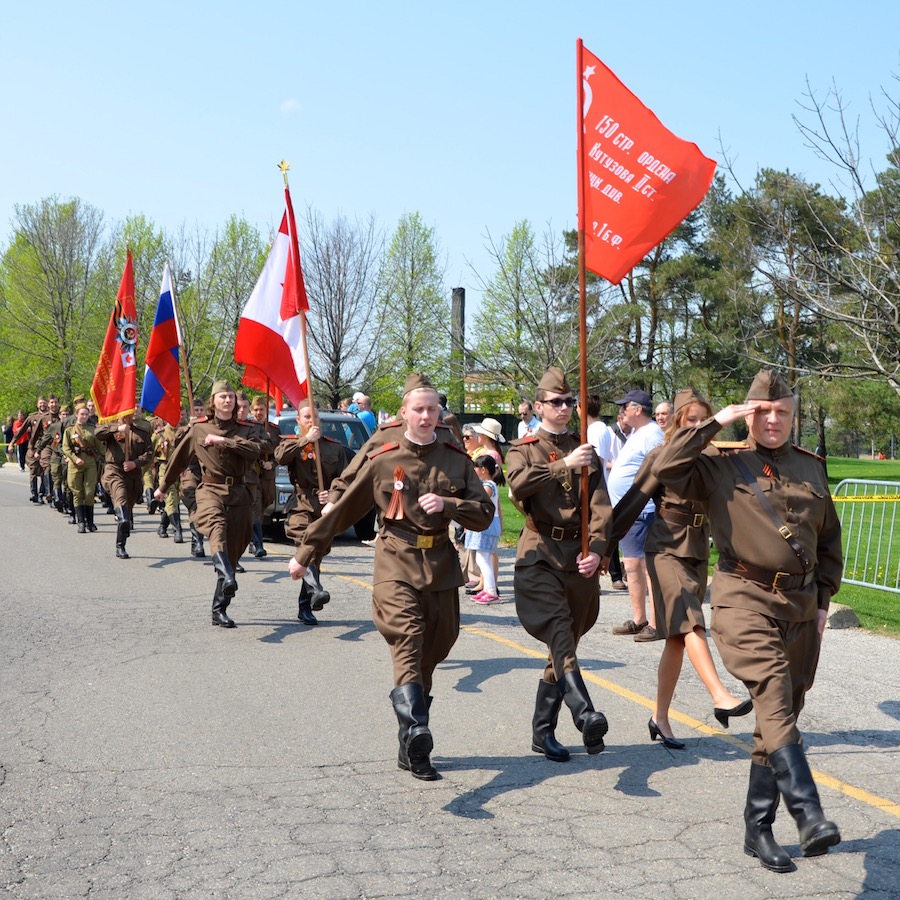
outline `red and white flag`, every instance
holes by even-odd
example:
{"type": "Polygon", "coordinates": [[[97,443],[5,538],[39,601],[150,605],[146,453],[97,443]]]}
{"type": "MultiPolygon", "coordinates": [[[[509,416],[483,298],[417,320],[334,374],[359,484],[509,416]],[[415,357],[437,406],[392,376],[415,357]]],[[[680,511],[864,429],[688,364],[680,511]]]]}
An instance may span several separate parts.
{"type": "Polygon", "coordinates": [[[696,144],[678,138],[596,57],[585,48],[579,38],[577,45],[579,88],[578,135],[579,227],[585,235],[585,264],[588,269],[616,284],[678,225],[704,197],[712,181],[716,163],[703,155],[696,144]]]}
{"type": "Polygon", "coordinates": [[[241,315],[235,341],[234,359],[259,371],[296,406],[308,396],[307,376],[303,350],[305,314],[309,307],[300,264],[299,245],[289,190],[285,187],[286,210],[262,272],[241,315]]]}

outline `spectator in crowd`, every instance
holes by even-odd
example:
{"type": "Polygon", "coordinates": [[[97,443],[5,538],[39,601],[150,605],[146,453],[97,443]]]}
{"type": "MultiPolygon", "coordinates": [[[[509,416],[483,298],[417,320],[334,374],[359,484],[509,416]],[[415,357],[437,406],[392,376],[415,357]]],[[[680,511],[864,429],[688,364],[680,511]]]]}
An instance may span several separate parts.
{"type": "Polygon", "coordinates": [[[656,405],[654,417],[660,428],[665,432],[671,417],[674,411],[674,406],[669,400],[663,400],[656,405]]]}
{"type": "MultiPolygon", "coordinates": [[[[503,464],[503,456],[500,445],[507,442],[502,433],[502,424],[494,418],[484,418],[483,422],[473,425],[478,448],[472,456],[473,460],[484,453],[488,453],[493,457],[499,469],[503,464]]],[[[500,480],[497,484],[505,484],[505,480],[500,480]]]]}
{"type": "Polygon", "coordinates": [[[462,432],[460,424],[458,419],[455,415],[448,407],[448,400],[445,394],[439,392],[440,416],[440,424],[450,429],[454,439],[461,447],[463,445],[462,432]]]}
{"type": "Polygon", "coordinates": [[[540,421],[535,414],[532,403],[526,400],[518,406],[518,412],[520,419],[517,426],[517,438],[520,439],[530,434],[535,434],[540,426],[540,421]]]}
{"type": "Polygon", "coordinates": [[[8,461],[12,462],[14,454],[13,443],[13,417],[11,414],[7,416],[3,429],[3,439],[5,446],[5,450],[8,461]]]}
{"type": "Polygon", "coordinates": [[[363,421],[368,430],[369,434],[373,434],[377,427],[377,421],[375,415],[371,409],[371,400],[368,395],[361,393],[354,394],[354,401],[357,407],[356,413],[357,417],[363,421]]]}
{"type": "MultiPolygon", "coordinates": [[[[632,429],[609,473],[608,487],[611,503],[615,506],[630,488],[645,457],[653,448],[663,443],[663,432],[652,416],[653,407],[650,395],[644,390],[632,390],[616,403],[624,411],[624,423],[632,429]]],[[[644,547],[646,536],[655,515],[655,505],[652,497],[620,542],[633,614],[631,620],[613,628],[613,634],[632,635],[637,642],[656,641],[655,612],[651,601],[649,619],[647,613],[648,581],[644,547]]]]}
{"type": "Polygon", "coordinates": [[[23,410],[19,410],[15,421],[13,424],[13,440],[15,447],[16,459],[19,465],[21,472],[25,470],[28,445],[30,434],[27,418],[23,410]]]}

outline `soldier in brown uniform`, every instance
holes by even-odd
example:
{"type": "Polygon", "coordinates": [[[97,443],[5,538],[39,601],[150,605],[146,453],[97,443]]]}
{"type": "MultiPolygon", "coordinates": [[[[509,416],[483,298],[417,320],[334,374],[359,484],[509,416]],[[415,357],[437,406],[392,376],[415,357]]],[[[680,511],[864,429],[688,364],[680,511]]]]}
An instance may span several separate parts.
{"type": "Polygon", "coordinates": [[[245,483],[246,470],[258,457],[262,446],[251,427],[238,421],[235,392],[227,381],[219,380],[213,384],[208,409],[208,416],[195,421],[178,434],[174,449],[170,455],[165,475],[155,493],[156,499],[162,502],[168,489],[194,459],[201,465],[201,481],[196,490],[196,525],[209,539],[217,581],[212,607],[212,624],[232,628],[235,624],[226,611],[238,587],[234,570],[241,553],[249,541],[251,525],[250,493],[245,483]]]}
{"type": "Polygon", "coordinates": [[[399,724],[398,766],[424,781],[440,777],[430,761],[433,741],[429,726],[429,711],[434,669],[449,653],[459,633],[459,586],[464,584],[457,556],[448,536],[451,518],[474,530],[486,529],[493,518],[494,508],[464,451],[438,440],[435,432],[439,415],[438,395],[426,377],[415,373],[406,379],[401,415],[406,427],[394,439],[366,452],[351,484],[327,515],[310,525],[289,567],[293,579],[302,578],[309,563],[329,545],[334,536],[360,519],[375,501],[383,518],[376,549],[373,583],[373,620],[392,651],[395,688],[390,695],[399,724]]]}
{"type": "Polygon", "coordinates": [[[276,489],[275,485],[276,473],[276,464],[274,458],[274,451],[281,439],[280,431],[278,425],[268,421],[268,412],[267,399],[263,396],[259,396],[251,403],[251,410],[254,421],[267,437],[267,444],[257,463],[259,478],[259,489],[254,508],[254,530],[257,535],[257,558],[264,558],[267,554],[263,542],[262,526],[264,513],[275,500],[276,489]]]}
{"type": "MultiPolygon", "coordinates": [[[[275,449],[275,459],[278,464],[286,466],[295,491],[286,508],[285,534],[299,547],[309,525],[321,517],[323,506],[327,503],[329,486],[345,467],[346,459],[343,447],[339,442],[323,437],[308,401],[299,406],[297,413],[298,435],[286,437],[275,449]],[[323,487],[320,492],[316,461],[317,455],[321,465],[323,487]]],[[[312,610],[321,610],[330,600],[330,594],[322,587],[319,577],[321,562],[330,549],[330,543],[322,550],[318,550],[307,566],[299,594],[298,619],[310,626],[319,624],[312,610]]]]}
{"type": "MultiPolygon", "coordinates": [[[[189,527],[191,535],[191,556],[195,558],[205,558],[204,537],[198,529],[195,522],[196,512],[196,490],[200,483],[202,474],[199,463],[193,458],[179,477],[179,487],[181,499],[189,513],[189,527]]],[[[192,407],[192,417],[187,421],[189,425],[205,416],[205,405],[202,398],[194,397],[192,407]]],[[[176,432],[176,442],[186,429],[188,425],[180,425],[176,432]]]]}
{"type": "Polygon", "coordinates": [[[130,558],[126,550],[126,542],[130,533],[134,505],[140,500],[142,492],[142,470],[152,459],[152,438],[150,424],[132,414],[97,425],[94,436],[105,448],[105,458],[102,475],[104,488],[110,499],[117,519],[116,556],[122,559],[130,558]]]}
{"type": "Polygon", "coordinates": [[[842,563],[840,527],[821,460],[789,443],[795,399],[784,379],[775,371],[762,371],[754,378],[745,403],[731,405],[695,427],[681,429],[661,451],[653,469],[658,479],[684,497],[707,502],[713,536],[720,553],[712,588],[713,618],[711,632],[727,670],[746,685],[755,704],[756,724],[745,816],[745,852],[759,858],[762,865],[779,873],[792,870],[791,858],[775,840],[771,830],[780,794],[798,826],[804,856],[820,855],[841,840],[837,825],[825,819],[796,722],[813,681],[830,600],[840,586],[842,563]],[[728,448],[709,446],[719,430],[745,417],[749,426],[748,443],[728,448]]]}
{"type": "Polygon", "coordinates": [[[65,429],[62,442],[62,450],[68,461],[67,479],[72,498],[78,533],[96,532],[98,529],[94,522],[94,500],[98,477],[98,462],[102,449],[94,434],[94,428],[88,423],[89,411],[83,398],[76,405],[75,421],[65,429]]]}
{"type": "Polygon", "coordinates": [[[60,419],[59,413],[60,403],[55,394],[49,394],[45,413],[36,419],[29,442],[29,447],[32,454],[32,476],[37,478],[39,500],[43,503],[45,497],[51,497],[50,450],[50,444],[44,441],[45,434],[50,427],[60,419]]]}
{"type": "MultiPolygon", "coordinates": [[[[245,478],[251,497],[251,537],[247,551],[256,558],[264,558],[267,554],[263,546],[262,523],[260,511],[261,502],[260,485],[260,461],[263,454],[261,449],[261,456],[248,468],[245,478]]],[[[264,427],[250,417],[250,401],[245,392],[241,391],[237,393],[237,411],[238,421],[250,427],[263,448],[270,453],[271,449],[269,443],[268,434],[264,427]]]]}
{"type": "MultiPolygon", "coordinates": [[[[748,715],[752,710],[752,701],[735,698],[722,683],[710,653],[703,610],[708,577],[709,541],[709,521],[703,503],[682,499],[673,490],[662,485],[653,473],[652,467],[661,450],[658,446],[649,452],[635,475],[632,486],[614,508],[613,541],[624,536],[650,500],[655,502],[656,515],[647,533],[645,545],[646,562],[655,608],[656,630],[665,643],[659,662],[655,711],[648,724],[651,741],[659,738],[668,749],[684,749],[686,745],[673,737],[668,714],[682,666],[685,651],[713,700],[715,717],[727,729],[730,717],[748,715]]],[[[669,421],[665,433],[666,444],[678,428],[697,425],[714,413],[710,404],[690,388],[676,394],[673,416],[666,410],[669,421]]]]}
{"type": "MultiPolygon", "coordinates": [[[[168,538],[168,526],[172,525],[174,543],[180,544],[184,542],[180,511],[180,482],[176,481],[171,484],[165,494],[165,498],[160,515],[160,522],[156,533],[162,538],[168,538]]],[[[153,439],[156,483],[158,484],[164,479],[169,457],[174,447],[177,432],[173,426],[161,419],[157,419],[158,424],[153,433],[153,439]]]]}
{"type": "Polygon", "coordinates": [[[609,726],[604,715],[594,709],[579,668],[576,652],[579,640],[595,623],[599,609],[599,564],[606,551],[613,516],[600,464],[591,443],[583,443],[567,427],[575,402],[563,371],[551,366],[539,383],[534,404],[543,421],[537,433],[513,442],[507,457],[507,478],[513,495],[526,514],[526,525],[518,540],[514,579],[517,615],[528,634],[548,645],[549,657],[538,688],[533,721],[532,749],[555,761],[568,761],[570,752],[556,740],[555,731],[562,702],[568,706],[589,754],[601,753],[609,726]],[[581,503],[582,467],[588,466],[589,518],[589,553],[582,557],[581,503]]]}

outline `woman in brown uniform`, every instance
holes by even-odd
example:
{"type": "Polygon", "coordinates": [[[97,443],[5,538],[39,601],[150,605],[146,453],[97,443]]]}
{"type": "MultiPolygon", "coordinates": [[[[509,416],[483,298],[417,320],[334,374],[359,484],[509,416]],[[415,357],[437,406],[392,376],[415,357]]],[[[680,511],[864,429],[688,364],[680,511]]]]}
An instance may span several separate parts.
{"type": "Polygon", "coordinates": [[[245,484],[245,472],[258,458],[262,447],[252,426],[238,423],[235,392],[227,381],[221,380],[213,384],[206,417],[199,419],[180,432],[169,458],[165,474],[154,496],[162,503],[168,489],[195,458],[200,464],[202,475],[196,494],[195,522],[199,531],[208,537],[217,579],[212,608],[212,624],[232,628],[235,624],[226,611],[238,587],[234,568],[250,537],[252,518],[250,493],[245,484]]]}
{"type": "MultiPolygon", "coordinates": [[[[338,442],[322,436],[309,403],[304,403],[297,410],[297,434],[283,439],[275,449],[275,459],[278,464],[287,466],[295,491],[286,509],[285,534],[299,547],[310,524],[322,516],[322,508],[328,501],[330,485],[345,467],[346,459],[342,445],[338,442]],[[322,476],[322,491],[319,487],[316,460],[317,454],[321,462],[322,476]]],[[[312,610],[321,610],[330,599],[330,595],[321,585],[319,574],[322,558],[330,551],[330,544],[316,552],[303,577],[299,595],[298,619],[310,626],[319,624],[312,610]]]]}
{"type": "MultiPolygon", "coordinates": [[[[659,452],[656,448],[648,454],[635,477],[633,486],[614,509],[613,539],[623,536],[651,496],[656,503],[657,515],[648,533],[645,546],[648,574],[651,581],[658,634],[666,640],[658,668],[656,709],[648,724],[651,741],[659,738],[668,749],[684,749],[685,744],[674,739],[668,718],[668,712],[682,667],[684,651],[713,699],[715,717],[726,728],[730,717],[747,715],[752,709],[752,700],[741,701],[732,695],[721,682],[709,650],[702,606],[708,581],[709,526],[704,507],[699,502],[685,500],[660,483],[650,471],[659,452]]],[[[676,394],[674,416],[666,429],[665,442],[681,427],[697,425],[713,414],[710,404],[690,388],[676,394]]]]}
{"type": "Polygon", "coordinates": [[[76,422],[65,429],[62,440],[62,452],[68,460],[67,483],[72,494],[78,533],[94,532],[98,530],[94,522],[93,510],[96,487],[98,479],[98,460],[101,450],[94,434],[94,429],[88,424],[89,412],[83,401],[77,408],[75,414],[76,422]]]}

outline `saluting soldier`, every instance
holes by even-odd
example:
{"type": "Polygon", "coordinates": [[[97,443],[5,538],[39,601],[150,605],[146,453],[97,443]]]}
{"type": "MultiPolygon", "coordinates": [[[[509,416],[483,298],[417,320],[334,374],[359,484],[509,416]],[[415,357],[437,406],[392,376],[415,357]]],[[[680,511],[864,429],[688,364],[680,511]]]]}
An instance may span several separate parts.
{"type": "Polygon", "coordinates": [[[452,519],[476,531],[489,527],[495,511],[466,453],[451,443],[440,442],[435,434],[440,409],[436,390],[425,376],[412,373],[405,382],[401,411],[405,427],[396,439],[366,452],[351,485],[327,514],[308,527],[289,567],[293,579],[302,578],[311,562],[328,547],[334,536],[362,517],[376,503],[383,518],[375,555],[373,586],[373,620],[391,650],[395,687],[390,696],[399,724],[398,766],[420,780],[434,780],[440,776],[429,760],[434,743],[428,722],[434,669],[448,655],[459,634],[459,586],[464,584],[458,558],[449,538],[449,524],[452,519]]]}
{"type": "Polygon", "coordinates": [[[567,430],[575,402],[564,372],[553,366],[544,373],[535,396],[535,407],[542,420],[537,432],[514,441],[507,457],[507,479],[515,499],[526,513],[526,525],[518,540],[514,579],[517,616],[527,632],[548,646],[548,660],[538,687],[533,720],[532,749],[557,762],[569,760],[569,751],[556,739],[555,730],[563,701],[569,708],[589,755],[604,751],[608,723],[602,712],[595,711],[580,670],[576,653],[579,640],[595,624],[599,609],[599,565],[607,547],[613,517],[598,457],[590,443],[582,444],[578,435],[567,430]],[[582,557],[581,491],[589,493],[588,554],[582,557]],[[583,484],[582,467],[588,467],[588,484],[583,484]]]}
{"type": "Polygon", "coordinates": [[[76,402],[75,421],[63,431],[62,450],[68,462],[67,474],[68,486],[71,493],[78,533],[96,532],[98,529],[94,522],[94,500],[98,477],[98,462],[102,449],[89,422],[89,412],[83,397],[76,402]]]}
{"type": "Polygon", "coordinates": [[[744,403],[730,405],[696,426],[680,429],[660,452],[653,473],[683,497],[707,502],[713,538],[720,552],[710,597],[713,613],[711,632],[727,670],[746,685],[756,710],[756,724],[745,815],[745,851],[773,871],[786,872],[794,868],[790,858],[771,833],[780,794],[798,826],[804,856],[821,855],[841,840],[837,825],[825,819],[796,722],[814,678],[830,600],[840,586],[842,567],[841,531],[821,459],[789,443],[796,398],[779,373],[763,370],[755,377],[744,403]],[[745,417],[750,428],[747,443],[710,446],[719,430],[745,417]]]}
{"type": "Polygon", "coordinates": [[[179,432],[164,475],[155,493],[156,499],[162,502],[168,489],[188,466],[196,459],[201,469],[200,483],[196,489],[196,508],[194,516],[198,529],[209,538],[217,581],[212,607],[212,624],[232,629],[236,625],[226,612],[238,587],[235,571],[239,557],[249,540],[251,527],[251,509],[250,494],[245,481],[246,472],[260,453],[261,445],[252,427],[237,420],[236,394],[227,380],[218,380],[213,385],[206,416],[195,421],[179,432]]]}
{"type": "MultiPolygon", "coordinates": [[[[308,526],[321,517],[323,506],[327,503],[329,487],[345,466],[346,458],[343,447],[339,442],[323,436],[308,401],[304,401],[297,409],[297,435],[285,437],[275,449],[275,459],[278,464],[286,466],[295,490],[286,507],[285,534],[299,548],[308,526]],[[320,491],[316,464],[317,456],[321,466],[323,486],[320,491]]],[[[322,560],[330,550],[330,543],[322,550],[318,550],[308,565],[300,588],[297,617],[306,625],[318,625],[317,620],[312,611],[322,609],[330,600],[330,593],[323,588],[319,575],[322,560]]]]}
{"type": "Polygon", "coordinates": [[[95,437],[105,448],[105,458],[103,470],[103,486],[111,501],[117,519],[116,556],[121,559],[130,558],[126,550],[126,543],[130,534],[133,506],[141,499],[142,485],[142,469],[152,459],[152,439],[150,424],[130,413],[124,416],[98,425],[95,430],[95,437]]]}

